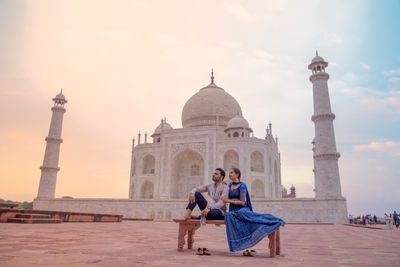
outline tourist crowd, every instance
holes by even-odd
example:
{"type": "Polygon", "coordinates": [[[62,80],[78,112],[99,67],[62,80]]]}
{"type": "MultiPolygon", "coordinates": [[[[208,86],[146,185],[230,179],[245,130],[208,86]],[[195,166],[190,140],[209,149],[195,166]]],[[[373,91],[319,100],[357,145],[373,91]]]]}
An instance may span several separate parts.
{"type": "Polygon", "coordinates": [[[383,218],[379,218],[375,215],[369,215],[371,214],[356,216],[358,217],[354,217],[350,214],[348,217],[348,222],[351,224],[370,225],[385,224],[387,229],[393,229],[393,224],[398,229],[400,225],[400,214],[398,214],[395,210],[393,213],[388,215],[389,214],[385,213],[383,218]]]}

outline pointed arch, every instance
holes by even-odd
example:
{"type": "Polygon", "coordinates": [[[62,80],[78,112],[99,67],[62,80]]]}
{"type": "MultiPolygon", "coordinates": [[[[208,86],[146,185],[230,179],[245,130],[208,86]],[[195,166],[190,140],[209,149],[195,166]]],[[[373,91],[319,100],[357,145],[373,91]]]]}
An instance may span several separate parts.
{"type": "Polygon", "coordinates": [[[257,150],[252,152],[250,157],[251,161],[251,171],[254,172],[264,172],[264,155],[259,151],[257,150]]]}
{"type": "Polygon", "coordinates": [[[194,164],[191,166],[190,175],[191,176],[199,176],[200,174],[200,166],[198,164],[194,164]]]}
{"type": "Polygon", "coordinates": [[[141,189],[141,198],[147,199],[151,199],[153,198],[154,188],[153,183],[149,181],[146,181],[142,184],[141,189]]]}
{"type": "Polygon", "coordinates": [[[201,185],[204,181],[204,162],[203,158],[199,153],[194,151],[190,149],[186,149],[175,156],[172,161],[171,176],[171,198],[186,198],[190,190],[197,186],[201,185]]]}
{"type": "Polygon", "coordinates": [[[258,179],[255,179],[251,184],[251,196],[254,198],[265,198],[265,196],[264,183],[258,179]]]}
{"type": "Polygon", "coordinates": [[[227,173],[231,168],[236,167],[234,168],[239,168],[239,155],[237,151],[233,150],[228,150],[230,151],[225,152],[224,157],[224,168],[227,173]]]}
{"type": "Polygon", "coordinates": [[[142,165],[142,174],[154,174],[155,172],[155,157],[153,156],[154,155],[148,154],[143,158],[142,165]]]}

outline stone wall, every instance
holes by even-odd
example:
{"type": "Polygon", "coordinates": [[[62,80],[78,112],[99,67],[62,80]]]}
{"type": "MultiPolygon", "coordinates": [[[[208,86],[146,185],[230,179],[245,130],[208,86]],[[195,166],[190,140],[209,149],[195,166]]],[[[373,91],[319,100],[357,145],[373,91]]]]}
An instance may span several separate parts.
{"type": "MultiPolygon", "coordinates": [[[[97,213],[106,214],[120,214],[127,218],[143,219],[170,220],[181,216],[185,208],[186,202],[175,200],[147,200],[143,201],[139,200],[123,199],[53,199],[49,200],[37,199],[34,202],[34,209],[54,211],[77,212],[97,213]]],[[[296,198],[296,199],[262,200],[254,200],[253,204],[255,212],[271,213],[282,218],[289,223],[345,223],[347,219],[347,208],[345,198],[334,199],[296,198]]]]}

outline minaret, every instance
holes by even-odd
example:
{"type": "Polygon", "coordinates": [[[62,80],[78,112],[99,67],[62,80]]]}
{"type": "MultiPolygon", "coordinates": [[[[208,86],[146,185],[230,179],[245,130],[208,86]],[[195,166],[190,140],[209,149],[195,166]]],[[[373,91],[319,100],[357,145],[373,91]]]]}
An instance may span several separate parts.
{"type": "Polygon", "coordinates": [[[40,199],[50,199],[54,198],[57,178],[57,173],[60,169],[58,166],[60,149],[60,145],[62,141],[61,137],[62,129],[63,116],[66,110],[65,111],[64,105],[67,101],[61,91],[53,100],[55,105],[51,109],[53,113],[52,115],[48,137],[45,140],[47,141],[43,163],[44,164],[40,167],[41,171],[40,183],[37,198],[40,199]]]}
{"type": "Polygon", "coordinates": [[[132,142],[131,158],[131,162],[130,179],[129,197],[131,199],[135,198],[134,197],[134,178],[136,166],[136,160],[134,155],[135,149],[134,151],[135,145],[135,140],[133,137],[132,142]]]}
{"type": "Polygon", "coordinates": [[[329,78],[329,74],[324,71],[328,64],[322,57],[318,56],[318,51],[312,61],[308,66],[308,67],[312,72],[310,79],[313,85],[313,94],[314,114],[311,118],[315,125],[315,135],[313,152],[314,156],[315,188],[316,198],[342,198],[338,162],[340,155],[336,150],[336,146],[333,122],[335,116],[331,111],[331,107],[327,82],[329,78]]]}

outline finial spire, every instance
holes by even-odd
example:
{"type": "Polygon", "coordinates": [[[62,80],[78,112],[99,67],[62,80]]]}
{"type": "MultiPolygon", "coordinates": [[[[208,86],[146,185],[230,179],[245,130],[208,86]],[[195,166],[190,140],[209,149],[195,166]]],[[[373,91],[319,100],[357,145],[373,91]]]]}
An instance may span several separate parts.
{"type": "Polygon", "coordinates": [[[269,134],[272,135],[272,124],[270,120],[268,126],[269,124],[269,134]]]}
{"type": "Polygon", "coordinates": [[[212,67],[211,74],[211,83],[214,83],[214,74],[213,69],[212,67]]]}
{"type": "Polygon", "coordinates": [[[316,50],[316,56],[318,56],[318,50],[316,50]]]}
{"type": "Polygon", "coordinates": [[[61,92],[60,93],[62,94],[63,89],[61,87],[61,92]]]}

